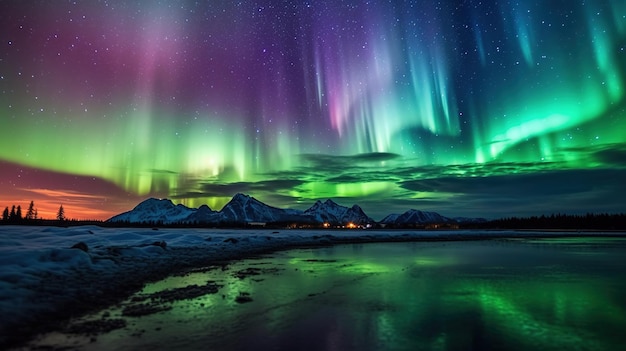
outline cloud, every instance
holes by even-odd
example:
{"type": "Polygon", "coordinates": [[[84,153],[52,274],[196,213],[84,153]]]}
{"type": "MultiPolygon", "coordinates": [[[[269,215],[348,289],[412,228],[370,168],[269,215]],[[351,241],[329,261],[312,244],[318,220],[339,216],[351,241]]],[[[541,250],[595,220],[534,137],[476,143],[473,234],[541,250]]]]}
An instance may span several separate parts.
{"type": "Polygon", "coordinates": [[[618,167],[622,168],[626,167],[626,143],[624,144],[619,144],[607,145],[606,147],[595,150],[593,156],[595,159],[608,166],[618,167]]]}
{"type": "Polygon", "coordinates": [[[420,191],[470,194],[479,194],[483,196],[512,197],[530,196],[528,194],[539,194],[543,196],[554,196],[589,191],[599,187],[613,185],[617,188],[624,187],[616,180],[626,174],[624,170],[603,169],[599,170],[564,170],[541,173],[534,173],[499,175],[480,177],[444,177],[429,179],[402,181],[399,186],[409,190],[420,191]]]}
{"type": "Polygon", "coordinates": [[[22,189],[22,190],[46,196],[51,198],[70,199],[79,199],[92,200],[96,199],[101,200],[105,197],[102,195],[96,195],[92,193],[81,192],[79,191],[58,189],[54,190],[48,189],[22,189]]]}
{"type": "Polygon", "coordinates": [[[286,180],[267,180],[255,182],[214,183],[207,182],[200,184],[200,191],[191,191],[173,196],[171,198],[192,198],[225,197],[230,197],[237,193],[242,193],[255,195],[259,193],[272,192],[280,192],[286,190],[290,190],[304,183],[302,180],[284,179],[286,180]]]}
{"type": "Polygon", "coordinates": [[[612,144],[608,144],[592,145],[580,147],[561,148],[558,151],[565,153],[573,153],[580,154],[575,158],[582,159],[586,159],[593,163],[597,163],[604,166],[611,167],[622,168],[626,167],[626,143],[614,143],[612,144]]]}
{"type": "Polygon", "coordinates": [[[626,197],[626,185],[623,181],[626,177],[626,169],[579,169],[548,171],[537,173],[506,174],[478,177],[446,177],[408,180],[400,183],[401,188],[416,192],[446,193],[451,195],[447,207],[451,209],[457,208],[463,212],[482,213],[491,213],[497,216],[550,213],[562,211],[570,213],[614,211],[626,197]]]}
{"type": "Polygon", "coordinates": [[[332,177],[325,179],[327,182],[334,183],[357,183],[364,182],[364,177],[354,174],[356,175],[344,174],[346,175],[341,175],[334,177],[332,177]]]}

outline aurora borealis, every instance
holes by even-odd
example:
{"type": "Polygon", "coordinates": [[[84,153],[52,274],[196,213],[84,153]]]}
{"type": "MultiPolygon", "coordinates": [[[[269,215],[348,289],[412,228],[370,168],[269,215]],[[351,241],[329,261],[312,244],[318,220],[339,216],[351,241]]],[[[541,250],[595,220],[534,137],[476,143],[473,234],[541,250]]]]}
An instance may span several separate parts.
{"type": "Polygon", "coordinates": [[[148,196],[171,198],[193,208],[205,203],[218,210],[237,192],[247,193],[272,206],[305,209],[318,199],[332,198],[343,206],[358,203],[374,219],[411,208],[436,211],[446,215],[492,217],[556,213],[623,212],[626,195],[626,15],[626,2],[619,0],[577,1],[421,1],[374,2],[356,1],[252,1],[228,2],[204,1],[3,1],[0,7],[0,205],[21,204],[23,209],[34,199],[42,216],[51,218],[62,203],[68,217],[104,219],[130,208],[148,196]]]}

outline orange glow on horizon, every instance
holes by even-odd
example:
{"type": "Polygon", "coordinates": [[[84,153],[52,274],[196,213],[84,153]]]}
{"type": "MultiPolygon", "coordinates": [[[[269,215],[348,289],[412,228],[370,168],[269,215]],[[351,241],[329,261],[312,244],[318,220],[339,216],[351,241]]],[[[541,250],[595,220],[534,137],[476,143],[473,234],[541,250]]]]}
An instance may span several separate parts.
{"type": "Polygon", "coordinates": [[[125,208],[120,208],[123,204],[113,203],[108,203],[106,198],[100,196],[96,196],[68,191],[41,189],[19,189],[21,194],[15,196],[2,198],[2,202],[0,205],[0,212],[8,207],[9,212],[13,206],[21,206],[22,216],[25,215],[31,201],[34,203],[34,207],[37,211],[37,217],[41,219],[56,219],[60,205],[63,206],[66,219],[85,220],[106,220],[120,213],[129,210],[125,208]]]}
{"type": "Polygon", "coordinates": [[[37,211],[37,218],[42,219],[56,219],[60,206],[63,206],[66,219],[87,220],[106,220],[120,213],[117,211],[101,209],[96,209],[77,204],[66,203],[56,200],[50,200],[39,198],[33,198],[33,200],[15,199],[17,200],[8,200],[0,209],[2,212],[6,206],[10,211],[12,206],[21,206],[22,216],[26,214],[30,201],[34,201],[34,207],[37,211]]]}

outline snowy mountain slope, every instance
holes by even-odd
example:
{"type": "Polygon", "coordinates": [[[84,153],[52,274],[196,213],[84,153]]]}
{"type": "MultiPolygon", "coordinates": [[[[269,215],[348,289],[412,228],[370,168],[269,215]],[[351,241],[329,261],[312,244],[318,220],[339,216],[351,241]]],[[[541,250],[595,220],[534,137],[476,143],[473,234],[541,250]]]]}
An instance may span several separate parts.
{"type": "Polygon", "coordinates": [[[197,211],[196,209],[191,209],[181,204],[175,206],[170,199],[163,199],[149,198],[139,204],[130,211],[115,216],[108,220],[110,222],[128,222],[132,223],[153,222],[160,222],[165,224],[182,222],[197,211]]]}
{"type": "Polygon", "coordinates": [[[186,219],[187,222],[192,223],[216,223],[220,221],[221,217],[220,212],[211,210],[208,205],[202,205],[190,215],[186,219]]]}
{"type": "Polygon", "coordinates": [[[389,214],[380,221],[380,223],[387,224],[394,223],[400,215],[401,214],[389,214]]]}
{"type": "Polygon", "coordinates": [[[304,214],[310,216],[320,223],[329,223],[333,225],[344,225],[350,222],[357,224],[364,224],[376,222],[372,218],[368,217],[358,205],[354,205],[350,208],[336,204],[336,203],[329,199],[324,202],[318,201],[310,208],[304,211],[304,214]]]}
{"type": "Polygon", "coordinates": [[[288,221],[294,219],[297,215],[292,214],[284,210],[267,205],[253,197],[244,194],[238,193],[220,210],[220,220],[224,222],[235,223],[266,222],[264,223],[281,222],[288,221]]]}
{"type": "Polygon", "coordinates": [[[450,223],[454,221],[449,218],[441,215],[435,212],[422,211],[413,209],[411,209],[401,214],[393,214],[389,215],[383,219],[380,223],[385,224],[403,225],[412,224],[431,224],[438,223],[436,224],[450,223]]]}

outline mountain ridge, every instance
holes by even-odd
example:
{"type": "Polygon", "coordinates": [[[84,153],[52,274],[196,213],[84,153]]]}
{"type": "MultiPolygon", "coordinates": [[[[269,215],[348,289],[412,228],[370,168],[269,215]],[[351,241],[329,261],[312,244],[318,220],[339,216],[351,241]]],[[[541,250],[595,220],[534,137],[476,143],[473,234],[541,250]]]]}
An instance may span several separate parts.
{"type": "Polygon", "coordinates": [[[377,225],[393,227],[435,225],[453,225],[467,222],[472,223],[485,220],[477,218],[450,218],[443,216],[438,213],[411,209],[401,214],[391,214],[386,216],[380,221],[376,221],[367,215],[359,205],[355,204],[350,207],[342,206],[330,199],[324,201],[318,200],[306,210],[284,209],[268,205],[249,195],[238,193],[220,210],[216,211],[205,205],[195,208],[190,208],[180,204],[175,204],[169,199],[150,198],[141,202],[131,210],[109,218],[106,222],[115,223],[121,223],[125,222],[133,224],[151,223],[169,225],[181,224],[232,225],[264,225],[268,223],[294,223],[306,225],[320,225],[337,227],[348,226],[357,226],[366,227],[377,225]]]}

